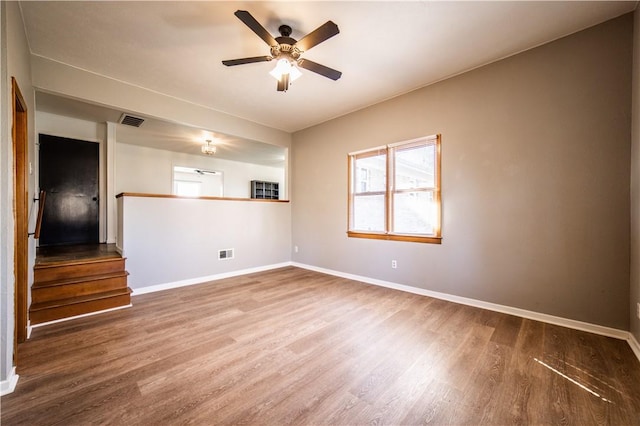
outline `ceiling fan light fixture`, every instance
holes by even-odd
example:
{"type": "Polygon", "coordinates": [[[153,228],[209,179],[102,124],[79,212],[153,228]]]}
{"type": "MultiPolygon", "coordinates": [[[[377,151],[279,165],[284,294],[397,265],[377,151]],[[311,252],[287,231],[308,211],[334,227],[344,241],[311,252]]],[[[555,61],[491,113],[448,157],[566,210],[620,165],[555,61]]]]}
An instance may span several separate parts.
{"type": "Polygon", "coordinates": [[[213,155],[215,154],[217,150],[216,146],[213,145],[211,140],[206,140],[205,144],[201,148],[203,154],[208,155],[213,155]]]}
{"type": "Polygon", "coordinates": [[[289,76],[289,82],[292,82],[299,78],[302,74],[290,61],[289,59],[284,58],[278,60],[274,69],[269,73],[277,80],[281,80],[283,75],[288,74],[289,76]]]}

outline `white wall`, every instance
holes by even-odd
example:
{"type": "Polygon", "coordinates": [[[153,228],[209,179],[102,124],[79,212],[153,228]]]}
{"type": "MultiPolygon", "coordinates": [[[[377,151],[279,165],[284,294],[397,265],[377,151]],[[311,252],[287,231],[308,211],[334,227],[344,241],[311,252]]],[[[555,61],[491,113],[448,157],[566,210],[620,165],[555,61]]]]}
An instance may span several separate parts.
{"type": "MultiPolygon", "coordinates": [[[[2,143],[0,150],[0,248],[0,307],[2,324],[0,330],[0,381],[3,387],[6,381],[11,379],[14,330],[14,287],[13,264],[14,259],[13,180],[13,166],[11,124],[13,120],[11,106],[11,76],[16,78],[28,109],[28,149],[29,161],[33,163],[35,158],[34,119],[34,93],[32,85],[29,51],[18,2],[2,2],[0,19],[1,47],[0,52],[2,99],[2,114],[0,118],[2,132],[0,136],[2,143]]],[[[33,267],[35,256],[35,241],[30,237],[29,244],[29,267],[28,286],[33,282],[33,267]]],[[[30,175],[28,184],[30,198],[34,197],[34,176],[30,175]]]]}
{"type": "Polygon", "coordinates": [[[293,134],[293,244],[300,247],[293,260],[304,264],[625,330],[629,330],[629,191],[631,132],[631,91],[632,17],[627,15],[506,59],[293,134]],[[441,245],[347,238],[347,153],[436,133],[442,133],[443,238],[441,245]],[[391,259],[397,260],[398,269],[391,269],[391,259]]]}
{"type": "Polygon", "coordinates": [[[181,123],[198,128],[209,129],[228,135],[290,148],[291,135],[284,131],[272,128],[218,111],[120,81],[93,73],[42,57],[33,55],[31,61],[34,87],[43,91],[87,101],[94,104],[103,105],[116,109],[172,122],[181,123]]]}
{"type": "Polygon", "coordinates": [[[9,122],[11,120],[9,78],[7,74],[7,35],[6,2],[0,2],[0,140],[0,246],[4,248],[0,253],[0,382],[5,383],[5,387],[9,388],[8,375],[13,365],[12,361],[13,341],[13,277],[13,235],[11,231],[13,228],[12,209],[11,201],[13,197],[12,184],[13,180],[12,176],[11,137],[9,122]]]}
{"type": "Polygon", "coordinates": [[[96,142],[101,142],[105,140],[106,136],[106,124],[73,118],[68,117],[41,111],[36,111],[36,132],[50,135],[87,141],[96,142]]]}
{"type": "Polygon", "coordinates": [[[150,286],[202,278],[229,272],[278,264],[290,260],[291,228],[291,204],[284,202],[275,202],[158,198],[126,196],[118,199],[122,213],[122,227],[121,240],[118,244],[127,260],[127,269],[130,274],[129,285],[135,291],[150,286]],[[229,260],[217,260],[218,250],[234,249],[235,257],[229,260]]]}
{"type": "Polygon", "coordinates": [[[139,193],[172,194],[172,178],[174,166],[184,166],[224,172],[224,197],[250,198],[250,180],[263,180],[277,182],[283,187],[285,178],[284,169],[197,155],[192,155],[120,143],[116,143],[116,193],[128,192],[139,193]]]}
{"type": "Polygon", "coordinates": [[[637,315],[637,305],[640,301],[640,8],[636,8],[634,15],[634,35],[633,72],[632,129],[631,178],[631,268],[630,291],[630,329],[636,340],[640,343],[640,320],[637,315]]]}

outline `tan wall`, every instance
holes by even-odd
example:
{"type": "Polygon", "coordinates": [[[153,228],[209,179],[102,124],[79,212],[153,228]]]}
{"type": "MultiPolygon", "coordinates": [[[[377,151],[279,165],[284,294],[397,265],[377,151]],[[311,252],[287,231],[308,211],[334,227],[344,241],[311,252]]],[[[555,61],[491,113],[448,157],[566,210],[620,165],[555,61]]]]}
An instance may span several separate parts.
{"type": "Polygon", "coordinates": [[[630,330],[640,343],[640,320],[637,315],[636,307],[640,300],[640,8],[637,8],[634,15],[634,31],[633,88],[632,130],[631,185],[631,274],[630,297],[630,330]]]}
{"type": "Polygon", "coordinates": [[[632,26],[632,16],[627,15],[549,44],[294,134],[293,151],[293,242],[299,249],[292,260],[320,267],[622,329],[629,328],[629,181],[632,26]],[[442,133],[443,245],[433,245],[347,238],[347,156],[348,152],[437,133],[442,133]],[[398,269],[390,269],[391,259],[398,261],[398,269]]]}

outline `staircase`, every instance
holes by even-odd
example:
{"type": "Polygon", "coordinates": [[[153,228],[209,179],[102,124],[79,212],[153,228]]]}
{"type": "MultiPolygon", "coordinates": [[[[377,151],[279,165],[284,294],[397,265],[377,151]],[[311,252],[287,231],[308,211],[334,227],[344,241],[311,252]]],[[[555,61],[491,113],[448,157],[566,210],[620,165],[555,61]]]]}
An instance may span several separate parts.
{"type": "Polygon", "coordinates": [[[30,321],[32,325],[94,312],[130,305],[130,289],[127,285],[127,279],[128,273],[125,269],[125,259],[119,256],[73,259],[67,259],[44,262],[37,262],[34,268],[34,283],[32,287],[32,303],[30,307],[30,321]]]}

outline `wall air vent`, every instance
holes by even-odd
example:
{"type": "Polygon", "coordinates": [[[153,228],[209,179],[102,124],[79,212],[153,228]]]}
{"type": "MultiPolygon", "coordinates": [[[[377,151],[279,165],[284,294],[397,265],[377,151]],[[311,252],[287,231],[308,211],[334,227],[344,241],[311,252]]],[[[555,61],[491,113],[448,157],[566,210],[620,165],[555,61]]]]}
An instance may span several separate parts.
{"type": "Polygon", "coordinates": [[[219,250],[218,255],[218,259],[221,260],[233,259],[234,257],[234,249],[225,249],[223,250],[219,250]]]}
{"type": "Polygon", "coordinates": [[[122,124],[131,126],[136,127],[140,127],[144,120],[143,118],[137,117],[125,113],[124,112],[120,118],[119,123],[122,124]]]}

